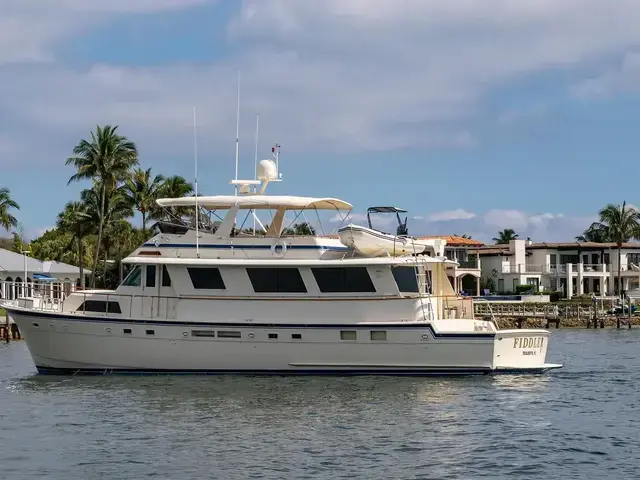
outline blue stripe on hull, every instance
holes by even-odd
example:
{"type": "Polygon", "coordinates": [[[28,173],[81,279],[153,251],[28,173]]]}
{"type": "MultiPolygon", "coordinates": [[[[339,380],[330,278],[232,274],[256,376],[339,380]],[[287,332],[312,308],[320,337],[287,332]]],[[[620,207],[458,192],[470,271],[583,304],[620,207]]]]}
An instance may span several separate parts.
{"type": "MultiPolygon", "coordinates": [[[[225,250],[236,249],[263,250],[269,250],[273,247],[270,245],[257,245],[225,244],[200,244],[199,249],[221,249],[225,250]]],[[[297,250],[325,250],[342,251],[349,250],[349,248],[345,246],[307,245],[292,245],[288,244],[286,249],[297,250]]],[[[154,243],[145,243],[142,247],[153,248],[196,248],[196,244],[184,243],[158,243],[157,245],[154,243]]]]}
{"type": "Polygon", "coordinates": [[[489,368],[464,368],[460,369],[452,368],[416,369],[353,369],[349,370],[341,369],[309,369],[287,370],[234,370],[216,369],[194,370],[150,369],[110,369],[88,368],[61,368],[36,366],[39,374],[46,375],[174,375],[206,375],[210,376],[219,375],[264,376],[392,376],[459,376],[507,374],[540,374],[545,373],[546,369],[538,368],[511,370],[493,370],[489,368]]]}
{"type": "Polygon", "coordinates": [[[235,328],[276,328],[299,329],[373,329],[384,329],[388,330],[403,329],[418,329],[423,328],[429,331],[434,338],[466,338],[491,339],[495,338],[495,333],[437,333],[431,324],[399,323],[390,324],[380,323],[364,325],[350,324],[322,324],[260,323],[236,323],[214,322],[195,322],[131,319],[112,317],[95,317],[79,315],[66,315],[40,311],[15,310],[8,308],[7,310],[14,314],[41,318],[43,317],[59,319],[68,321],[83,322],[127,324],[138,324],[148,326],[175,326],[192,327],[235,328]]]}

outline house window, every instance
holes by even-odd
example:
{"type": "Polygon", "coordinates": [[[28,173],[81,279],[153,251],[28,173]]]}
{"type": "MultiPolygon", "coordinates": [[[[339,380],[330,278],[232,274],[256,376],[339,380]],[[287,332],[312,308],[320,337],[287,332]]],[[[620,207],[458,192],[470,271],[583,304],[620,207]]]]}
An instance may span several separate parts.
{"type": "Polygon", "coordinates": [[[498,279],[497,285],[498,292],[502,293],[505,291],[504,284],[504,279],[498,279]]]}
{"type": "Polygon", "coordinates": [[[167,269],[166,265],[162,265],[162,278],[161,283],[162,287],[171,287],[172,283],[171,282],[171,278],[167,269]]]}
{"type": "Polygon", "coordinates": [[[630,265],[632,263],[636,265],[636,266],[640,266],[640,254],[636,253],[631,253],[627,254],[627,261],[630,265]]]}
{"type": "Polygon", "coordinates": [[[187,270],[193,285],[194,289],[222,290],[227,288],[226,287],[220,273],[219,269],[214,267],[189,267],[187,270]]]}
{"type": "Polygon", "coordinates": [[[370,334],[370,339],[373,341],[386,341],[387,339],[387,332],[385,331],[371,331],[370,334]]]}
{"type": "Polygon", "coordinates": [[[395,280],[400,292],[404,292],[419,293],[419,289],[416,268],[409,266],[402,266],[398,267],[392,267],[392,272],[395,280]]]}
{"type": "Polygon", "coordinates": [[[255,293],[306,293],[307,290],[299,271],[297,268],[247,268],[247,272],[255,293]]]}
{"type": "Polygon", "coordinates": [[[119,302],[113,301],[108,302],[103,300],[86,300],[80,305],[76,311],[97,312],[103,313],[122,314],[119,302]]]}
{"type": "Polygon", "coordinates": [[[356,331],[340,331],[340,336],[341,340],[347,340],[354,341],[358,338],[357,337],[356,331]]]}
{"type": "Polygon", "coordinates": [[[147,287],[151,288],[155,287],[156,275],[156,266],[154,265],[147,265],[146,268],[146,274],[145,287],[147,287]]]}
{"type": "Polygon", "coordinates": [[[374,293],[376,290],[370,277],[366,267],[322,267],[311,269],[319,288],[322,293],[374,293]]]}
{"type": "Polygon", "coordinates": [[[555,268],[557,263],[557,255],[555,254],[550,254],[550,264],[552,268],[555,268]]]}
{"type": "Polygon", "coordinates": [[[142,268],[140,265],[136,265],[129,273],[122,283],[123,286],[137,287],[141,286],[141,282],[142,268]]]}

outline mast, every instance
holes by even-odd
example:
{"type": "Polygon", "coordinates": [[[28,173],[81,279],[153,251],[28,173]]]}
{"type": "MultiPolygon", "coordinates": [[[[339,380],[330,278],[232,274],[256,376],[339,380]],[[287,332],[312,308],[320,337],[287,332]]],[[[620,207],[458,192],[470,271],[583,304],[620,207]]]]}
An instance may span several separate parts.
{"type": "MultiPolygon", "coordinates": [[[[257,180],[258,151],[259,129],[259,112],[256,115],[256,122],[255,143],[255,147],[254,168],[254,180],[257,180]]],[[[255,236],[256,228],[256,214],[253,210],[253,231],[255,236]]],[[[253,192],[255,195],[257,191],[256,186],[254,183],[253,192]]]]}
{"type": "MultiPolygon", "coordinates": [[[[237,109],[236,132],[235,160],[235,179],[237,183],[238,177],[239,155],[239,136],[240,114],[240,72],[238,69],[237,76],[237,109]]],[[[235,187],[235,195],[239,194],[238,193],[238,185],[236,182],[235,187]]]]}
{"type": "Polygon", "coordinates": [[[194,156],[194,177],[195,199],[195,205],[196,213],[195,217],[196,221],[196,254],[199,259],[199,213],[198,190],[198,159],[197,136],[196,108],[194,104],[193,111],[193,128],[194,156]]]}

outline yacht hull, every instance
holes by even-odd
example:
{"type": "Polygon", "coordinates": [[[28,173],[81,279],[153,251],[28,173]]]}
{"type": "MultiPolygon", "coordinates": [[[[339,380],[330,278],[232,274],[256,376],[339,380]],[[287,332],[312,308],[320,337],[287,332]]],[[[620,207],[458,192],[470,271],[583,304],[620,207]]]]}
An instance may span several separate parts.
{"type": "Polygon", "coordinates": [[[428,323],[420,322],[365,324],[321,324],[296,327],[291,324],[252,324],[163,321],[96,318],[10,309],[10,313],[24,337],[36,367],[41,374],[247,374],[270,375],[477,375],[507,373],[542,373],[560,366],[545,363],[547,338],[549,334],[547,330],[461,331],[456,325],[474,320],[439,320],[428,323]],[[341,332],[356,332],[356,340],[341,340],[341,332]],[[372,336],[372,332],[386,332],[384,340],[371,340],[372,336]]]}

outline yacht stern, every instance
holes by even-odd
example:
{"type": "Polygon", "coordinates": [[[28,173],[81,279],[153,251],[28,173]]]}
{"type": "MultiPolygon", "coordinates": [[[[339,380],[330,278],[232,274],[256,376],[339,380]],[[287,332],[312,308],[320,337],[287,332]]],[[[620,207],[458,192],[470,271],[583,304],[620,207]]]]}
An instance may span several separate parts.
{"type": "Polygon", "coordinates": [[[546,358],[550,331],[543,329],[510,329],[510,330],[497,330],[494,341],[493,367],[494,373],[544,373],[550,370],[561,368],[562,364],[547,363],[546,358]]]}

